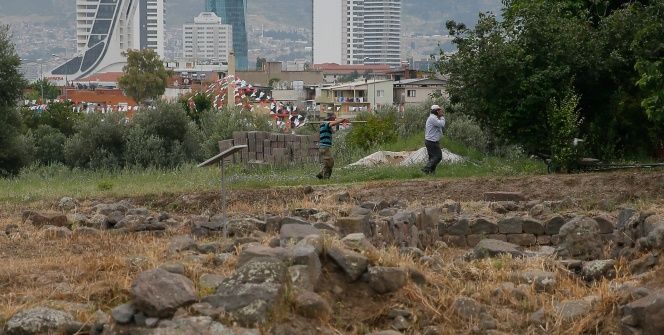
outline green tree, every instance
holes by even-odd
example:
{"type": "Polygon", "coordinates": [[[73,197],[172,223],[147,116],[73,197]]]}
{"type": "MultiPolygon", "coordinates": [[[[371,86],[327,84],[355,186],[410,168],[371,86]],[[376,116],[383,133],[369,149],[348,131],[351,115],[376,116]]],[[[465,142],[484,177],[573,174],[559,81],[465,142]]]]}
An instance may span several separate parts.
{"type": "Polygon", "coordinates": [[[21,125],[20,116],[16,107],[17,100],[21,98],[23,88],[26,84],[18,70],[20,63],[20,58],[16,53],[13,43],[12,45],[8,26],[0,26],[0,128],[0,176],[5,176],[16,173],[27,162],[26,155],[21,149],[20,128],[21,125]]]}
{"type": "Polygon", "coordinates": [[[28,100],[40,100],[43,92],[43,96],[45,100],[50,100],[57,99],[60,94],[60,89],[49,81],[45,79],[41,79],[36,81],[28,86],[32,90],[25,95],[28,100]]]}
{"type": "Polygon", "coordinates": [[[150,99],[155,100],[160,96],[164,94],[169,73],[165,68],[162,61],[154,50],[149,49],[139,50],[130,50],[122,54],[127,57],[127,64],[123,69],[123,75],[119,80],[119,86],[126,94],[134,99],[137,103],[142,104],[150,99]]]}
{"type": "MultiPolygon", "coordinates": [[[[642,104],[646,90],[635,85],[640,77],[635,67],[641,56],[639,37],[643,33],[645,21],[654,32],[662,21],[658,8],[664,0],[644,1],[534,0],[506,0],[502,21],[490,14],[481,14],[475,28],[471,29],[460,23],[448,22],[447,26],[459,51],[452,55],[442,55],[439,70],[450,77],[448,89],[452,103],[462,105],[463,109],[480,121],[483,127],[502,141],[523,146],[530,154],[549,150],[549,140],[552,131],[549,124],[550,102],[564,100],[571,87],[580,97],[578,106],[584,121],[579,129],[580,135],[587,139],[592,153],[600,158],[637,157],[651,154],[664,134],[661,125],[648,118],[642,104]]],[[[662,45],[662,37],[649,37],[652,46],[662,45]]],[[[655,57],[642,57],[651,62],[657,61],[655,57]]],[[[661,92],[653,83],[651,92],[661,92]]]]}
{"type": "Polygon", "coordinates": [[[204,112],[212,109],[213,105],[212,97],[209,96],[203,92],[198,92],[194,93],[191,93],[183,96],[178,100],[191,120],[193,120],[196,124],[200,126],[201,118],[204,112]],[[194,104],[193,108],[190,106],[189,99],[192,99],[193,104],[194,104]]]}
{"type": "Polygon", "coordinates": [[[42,111],[32,110],[28,108],[22,108],[21,112],[24,128],[35,130],[42,125],[47,125],[58,130],[60,132],[66,136],[72,136],[76,131],[75,127],[78,121],[83,118],[83,114],[73,111],[71,102],[53,102],[48,104],[46,110],[42,111]]]}

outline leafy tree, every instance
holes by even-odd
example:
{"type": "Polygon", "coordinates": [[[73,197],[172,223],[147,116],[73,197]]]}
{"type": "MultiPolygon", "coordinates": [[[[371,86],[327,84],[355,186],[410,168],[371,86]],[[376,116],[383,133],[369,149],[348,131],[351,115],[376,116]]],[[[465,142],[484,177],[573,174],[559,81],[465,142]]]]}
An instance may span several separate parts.
{"type": "Polygon", "coordinates": [[[551,104],[551,109],[548,114],[548,126],[551,131],[550,142],[550,148],[552,161],[552,165],[558,170],[562,169],[569,170],[574,167],[576,160],[576,152],[573,144],[574,140],[578,133],[579,119],[579,112],[577,108],[580,98],[570,91],[559,104],[555,99],[551,104]]]}
{"type": "MultiPolygon", "coordinates": [[[[651,155],[664,133],[661,125],[648,118],[642,103],[649,90],[657,96],[659,79],[640,87],[635,85],[641,77],[635,66],[640,59],[644,59],[643,64],[655,63],[660,57],[646,56],[663,44],[660,35],[643,33],[648,26],[652,32],[660,32],[662,10],[657,10],[664,0],[643,1],[539,0],[504,0],[503,20],[499,21],[493,14],[481,14],[477,25],[472,29],[460,23],[448,22],[447,26],[459,51],[452,55],[442,55],[438,70],[450,76],[448,89],[452,103],[462,105],[463,109],[480,121],[483,127],[502,141],[523,146],[530,154],[550,150],[549,140],[552,135],[549,119],[550,101],[563,101],[570,90],[577,92],[579,99],[578,106],[584,121],[578,132],[588,140],[592,154],[605,158],[651,155]],[[639,36],[650,36],[644,41],[652,41],[644,52],[639,36]]],[[[656,72],[649,66],[642,66],[643,73],[652,73],[647,78],[657,78],[656,72]]]]}
{"type": "Polygon", "coordinates": [[[111,113],[107,114],[91,113],[84,116],[76,125],[76,134],[66,140],[64,147],[64,151],[65,161],[69,167],[93,168],[101,168],[112,169],[120,167],[121,159],[124,149],[124,135],[126,131],[126,126],[123,115],[119,113],[111,113]]]}
{"type": "Polygon", "coordinates": [[[198,125],[200,125],[201,119],[202,114],[207,110],[211,110],[213,106],[213,102],[211,97],[207,95],[203,92],[195,92],[197,93],[192,93],[182,96],[179,100],[180,103],[191,120],[192,120],[198,125]],[[193,99],[192,100],[194,104],[194,109],[190,108],[189,99],[193,99]]]}
{"type": "Polygon", "coordinates": [[[9,30],[9,26],[0,26],[0,128],[0,171],[0,176],[4,176],[16,173],[26,162],[26,154],[21,150],[20,129],[20,117],[16,107],[16,101],[21,98],[23,88],[26,84],[18,70],[20,63],[20,59],[16,53],[14,46],[11,42],[9,30]]]}
{"type": "Polygon", "coordinates": [[[40,163],[47,164],[60,162],[64,162],[64,145],[67,137],[57,129],[46,125],[41,125],[33,133],[34,137],[35,157],[40,163]]]}
{"type": "Polygon", "coordinates": [[[43,125],[47,125],[58,130],[60,132],[66,136],[72,136],[77,131],[75,129],[77,122],[83,118],[83,114],[73,111],[71,102],[53,102],[48,104],[46,110],[43,111],[31,110],[27,108],[22,108],[21,112],[23,123],[25,128],[34,130],[43,125]]]}
{"type": "Polygon", "coordinates": [[[60,89],[49,81],[45,79],[40,79],[29,85],[31,91],[25,95],[28,100],[41,100],[42,92],[45,100],[49,100],[57,99],[60,94],[60,89]]]}
{"type": "Polygon", "coordinates": [[[154,100],[164,94],[169,74],[165,68],[162,61],[154,50],[149,49],[139,50],[130,50],[122,54],[127,57],[127,64],[123,69],[123,75],[119,80],[119,86],[126,94],[134,99],[137,103],[141,104],[145,102],[149,99],[154,100]]]}

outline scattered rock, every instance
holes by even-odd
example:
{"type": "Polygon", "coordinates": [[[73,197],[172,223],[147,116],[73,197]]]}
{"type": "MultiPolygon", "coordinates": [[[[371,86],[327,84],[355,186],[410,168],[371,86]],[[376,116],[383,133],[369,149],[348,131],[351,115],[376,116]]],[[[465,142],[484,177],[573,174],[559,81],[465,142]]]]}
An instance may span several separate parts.
{"type": "Polygon", "coordinates": [[[365,236],[363,233],[353,233],[355,234],[350,234],[344,237],[341,241],[346,247],[352,250],[359,252],[376,252],[377,250],[365,236]]]}
{"type": "Polygon", "coordinates": [[[659,255],[649,253],[644,255],[638,259],[634,260],[630,265],[630,272],[635,275],[641,274],[646,272],[656,266],[659,262],[659,255]]]}
{"type": "Polygon", "coordinates": [[[478,302],[474,299],[467,297],[457,297],[452,304],[452,308],[462,319],[467,320],[478,320],[481,314],[485,313],[487,309],[486,306],[478,302]]]}
{"type": "Polygon", "coordinates": [[[192,303],[196,301],[196,293],[193,283],[186,277],[176,274],[168,272],[162,269],[155,269],[141,272],[131,285],[131,294],[135,308],[148,316],[161,317],[169,317],[173,315],[178,308],[192,303]]]}
{"type": "Polygon", "coordinates": [[[306,224],[297,224],[290,223],[281,225],[280,236],[281,246],[287,246],[290,244],[295,244],[304,238],[311,235],[320,235],[320,230],[314,227],[308,223],[306,224]]]}
{"type": "Polygon", "coordinates": [[[508,235],[507,236],[507,242],[515,244],[521,246],[533,246],[537,244],[537,237],[533,234],[510,234],[508,235]]]}
{"type": "Polygon", "coordinates": [[[407,330],[411,326],[407,319],[403,316],[399,315],[394,318],[394,319],[391,325],[392,327],[393,328],[399,331],[403,331],[407,330]]]}
{"type": "Polygon", "coordinates": [[[534,286],[535,290],[539,292],[550,291],[556,287],[557,283],[557,277],[556,273],[539,270],[527,270],[522,272],[512,274],[512,279],[518,283],[524,283],[529,284],[534,286]]]}
{"type": "Polygon", "coordinates": [[[582,268],[581,273],[584,279],[590,281],[598,280],[605,277],[610,279],[615,276],[615,267],[616,261],[611,259],[607,260],[599,260],[591,261],[584,263],[582,268]]]}
{"type": "Polygon", "coordinates": [[[170,240],[168,249],[170,253],[174,253],[181,252],[187,250],[196,250],[196,243],[192,237],[188,235],[182,235],[180,236],[176,236],[170,240]]]}
{"type": "Polygon", "coordinates": [[[204,302],[210,303],[214,308],[222,308],[234,318],[240,325],[247,326],[258,324],[265,321],[277,303],[282,299],[285,284],[288,280],[286,267],[280,259],[263,257],[252,259],[241,267],[230,277],[225,279],[216,290],[215,294],[204,298],[204,302]]]}
{"type": "Polygon", "coordinates": [[[541,204],[536,204],[531,207],[528,212],[531,217],[541,220],[545,219],[545,218],[550,216],[552,213],[551,209],[545,205],[540,203],[541,204]]]}
{"type": "Polygon", "coordinates": [[[220,275],[214,274],[204,274],[200,276],[199,281],[199,287],[206,290],[214,290],[222,283],[225,278],[225,277],[220,275]]]}
{"type": "Polygon", "coordinates": [[[190,317],[177,318],[170,320],[164,320],[159,323],[159,327],[154,329],[144,335],[170,335],[193,334],[218,335],[260,335],[260,331],[256,329],[236,328],[229,328],[215,321],[209,316],[194,316],[190,317]]]}
{"type": "Polygon", "coordinates": [[[38,307],[26,310],[17,313],[6,322],[5,334],[8,335],[43,334],[58,333],[73,334],[77,332],[81,326],[70,314],[61,311],[43,307],[38,307]]]}
{"type": "Polygon", "coordinates": [[[560,232],[561,243],[559,245],[557,251],[558,255],[562,257],[567,257],[584,260],[594,260],[603,258],[603,244],[600,236],[598,224],[593,219],[585,217],[576,217],[561,227],[560,232]]]}
{"type": "Polygon", "coordinates": [[[80,226],[82,227],[78,227],[73,231],[73,235],[78,237],[79,236],[97,236],[101,234],[101,231],[98,229],[88,227],[80,226]]]}
{"type": "Polygon", "coordinates": [[[258,258],[276,258],[281,260],[285,260],[287,256],[287,249],[280,247],[273,248],[258,244],[248,246],[242,250],[239,256],[236,267],[241,267],[248,262],[253,259],[258,258]]]}
{"type": "Polygon", "coordinates": [[[593,306],[591,299],[580,299],[576,300],[566,300],[556,304],[554,304],[554,310],[555,314],[559,316],[563,322],[569,322],[577,319],[586,315],[591,311],[593,306]]]}
{"type": "Polygon", "coordinates": [[[528,217],[530,218],[524,218],[523,221],[523,232],[527,234],[532,234],[538,236],[544,235],[545,231],[544,224],[540,221],[536,219],[532,218],[528,217]]]}
{"type": "Polygon", "coordinates": [[[654,335],[664,333],[664,290],[660,290],[630,303],[621,308],[621,312],[623,316],[621,320],[622,327],[626,330],[636,330],[633,332],[622,332],[625,334],[633,334],[654,335]]]}
{"type": "Polygon", "coordinates": [[[341,202],[341,203],[345,202],[349,202],[351,201],[351,197],[349,193],[350,192],[343,191],[345,192],[341,192],[335,195],[334,198],[336,202],[341,202]]]}
{"type": "Polygon", "coordinates": [[[365,216],[350,216],[348,217],[341,217],[336,219],[335,225],[339,230],[339,234],[343,237],[350,234],[358,233],[362,233],[366,235],[371,232],[369,224],[369,217],[365,216]]]}
{"type": "Polygon", "coordinates": [[[565,223],[565,219],[561,216],[559,215],[555,215],[551,217],[545,222],[545,231],[546,235],[558,235],[561,228],[565,223]]]}
{"type": "Polygon", "coordinates": [[[58,207],[59,209],[64,211],[68,211],[72,210],[76,208],[77,204],[76,200],[70,197],[62,197],[58,203],[58,207]]]}
{"type": "Polygon", "coordinates": [[[615,219],[605,214],[604,215],[600,215],[596,216],[593,218],[597,223],[601,234],[609,234],[613,233],[615,228],[613,223],[615,219]]]}
{"type": "Polygon", "coordinates": [[[518,217],[509,217],[504,219],[503,219],[498,222],[498,232],[502,234],[521,234],[523,231],[523,221],[518,217]]]}
{"type": "Polygon", "coordinates": [[[118,323],[122,324],[126,324],[132,322],[133,316],[136,312],[134,306],[130,303],[126,303],[116,307],[111,310],[111,315],[113,319],[118,323]]]}
{"type": "Polygon", "coordinates": [[[368,263],[368,259],[364,256],[358,253],[336,246],[331,246],[327,251],[327,255],[333,259],[343,270],[351,281],[355,281],[366,271],[368,263]]]}
{"type": "Polygon", "coordinates": [[[496,234],[499,230],[498,225],[494,223],[485,218],[478,218],[473,220],[470,226],[470,231],[474,234],[496,234]]]}
{"type": "Polygon", "coordinates": [[[51,226],[49,227],[45,227],[44,232],[44,236],[47,238],[68,238],[72,236],[72,231],[65,227],[55,227],[51,226]]]}
{"type": "Polygon", "coordinates": [[[400,289],[406,284],[407,276],[405,269],[394,267],[368,267],[369,282],[369,286],[378,293],[382,294],[394,292],[400,289]]]}
{"type": "Polygon", "coordinates": [[[513,257],[522,257],[523,253],[520,248],[520,247],[514,244],[497,240],[489,239],[484,239],[477,244],[470,255],[469,255],[471,259],[480,259],[500,256],[505,254],[510,255],[513,257]]]}
{"type": "Polygon", "coordinates": [[[527,200],[523,194],[519,192],[484,192],[484,201],[489,202],[511,201],[518,202],[527,200]]]}
{"type": "Polygon", "coordinates": [[[159,268],[160,268],[171,273],[173,273],[183,275],[185,274],[185,267],[182,263],[172,262],[168,262],[170,263],[165,263],[159,266],[159,268]]]}
{"type": "Polygon", "coordinates": [[[451,225],[447,226],[445,230],[445,234],[451,235],[464,236],[469,234],[471,230],[470,229],[469,219],[464,217],[463,217],[456,221],[453,221],[451,225]]]}
{"type": "Polygon", "coordinates": [[[301,291],[296,292],[294,299],[295,309],[298,314],[307,318],[318,319],[322,319],[324,320],[328,318],[332,312],[332,310],[327,301],[317,294],[313,292],[300,290],[301,291]]]}

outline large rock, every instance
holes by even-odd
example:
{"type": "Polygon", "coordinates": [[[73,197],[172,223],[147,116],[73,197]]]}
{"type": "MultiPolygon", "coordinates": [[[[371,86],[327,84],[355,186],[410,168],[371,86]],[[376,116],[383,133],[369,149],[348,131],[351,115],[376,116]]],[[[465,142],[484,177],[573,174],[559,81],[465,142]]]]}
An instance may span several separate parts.
{"type": "Polygon", "coordinates": [[[616,261],[611,259],[607,260],[599,260],[591,261],[584,263],[581,273],[584,278],[589,281],[598,280],[604,277],[611,279],[615,276],[615,268],[616,261]]]}
{"type": "Polygon", "coordinates": [[[382,294],[394,292],[403,287],[406,283],[407,277],[407,273],[405,269],[396,267],[369,267],[368,271],[370,287],[378,293],[382,294]]]}
{"type": "Polygon", "coordinates": [[[321,234],[320,230],[316,228],[309,224],[299,224],[289,223],[281,225],[280,234],[280,240],[281,246],[287,246],[291,244],[295,244],[304,238],[311,235],[319,235],[321,234]]]}
{"type": "Polygon", "coordinates": [[[276,258],[254,258],[236,270],[232,276],[224,280],[218,287],[215,294],[204,298],[204,302],[210,303],[213,307],[222,308],[242,326],[250,326],[265,322],[273,310],[282,300],[288,278],[287,269],[283,261],[276,258]]]}
{"type": "Polygon", "coordinates": [[[334,260],[335,263],[339,265],[350,280],[353,281],[357,280],[366,270],[368,265],[368,259],[364,256],[358,253],[336,246],[331,246],[327,251],[327,255],[334,260]]]}
{"type": "Polygon", "coordinates": [[[192,250],[196,249],[196,243],[192,237],[188,235],[177,236],[173,237],[169,243],[168,251],[172,253],[175,253],[188,250],[192,250]]]}
{"type": "Polygon", "coordinates": [[[622,307],[621,310],[623,317],[621,321],[624,334],[631,334],[654,335],[664,334],[664,290],[660,290],[652,293],[642,298],[632,302],[622,307]],[[630,330],[637,330],[637,332],[630,332],[630,330]]]}
{"type": "Polygon", "coordinates": [[[439,235],[445,235],[466,236],[471,232],[470,227],[470,220],[466,216],[451,222],[451,224],[447,225],[443,231],[439,231],[439,235]]]}
{"type": "Polygon", "coordinates": [[[133,319],[133,315],[137,312],[136,311],[132,303],[126,303],[116,307],[111,310],[111,316],[117,323],[124,324],[130,323],[133,319]]]}
{"type": "Polygon", "coordinates": [[[61,210],[65,211],[69,211],[75,209],[78,204],[77,204],[76,200],[70,197],[62,197],[58,203],[58,208],[61,210]]]}
{"type": "Polygon", "coordinates": [[[310,245],[297,245],[288,250],[287,257],[290,264],[296,266],[304,266],[308,279],[315,288],[322,273],[322,267],[318,253],[315,247],[310,245]]]}
{"type": "Polygon", "coordinates": [[[545,235],[545,231],[544,224],[540,221],[536,219],[528,217],[523,219],[523,232],[527,234],[533,234],[537,236],[545,235]]]}
{"type": "Polygon", "coordinates": [[[319,295],[313,292],[300,290],[295,293],[294,302],[296,312],[301,315],[307,318],[327,320],[332,312],[332,310],[330,306],[325,299],[324,299],[319,295]]]}
{"type": "Polygon", "coordinates": [[[573,300],[565,300],[559,303],[554,304],[554,313],[564,322],[570,322],[581,318],[587,315],[592,310],[594,297],[588,297],[588,298],[573,300]]]}
{"type": "Polygon", "coordinates": [[[73,233],[72,232],[69,228],[63,227],[46,226],[44,230],[44,236],[47,238],[52,239],[63,238],[67,238],[71,237],[73,233]]]}
{"type": "Polygon", "coordinates": [[[359,233],[364,233],[367,237],[371,230],[369,224],[369,216],[350,216],[348,217],[341,217],[336,219],[335,225],[338,229],[340,234],[342,237],[346,236],[350,234],[359,233]]]}
{"type": "Polygon", "coordinates": [[[350,234],[344,237],[341,241],[346,247],[352,250],[359,252],[376,252],[377,250],[373,245],[366,237],[363,233],[353,233],[355,234],[350,234]]]}
{"type": "Polygon", "coordinates": [[[250,245],[244,248],[239,255],[236,267],[241,267],[248,262],[253,259],[258,258],[275,258],[279,259],[283,261],[287,258],[287,249],[280,247],[273,248],[263,245],[257,244],[255,245],[250,245]]]}
{"type": "Polygon", "coordinates": [[[522,257],[523,253],[520,247],[514,244],[498,240],[490,239],[484,239],[477,244],[470,255],[470,259],[480,259],[499,256],[504,255],[510,255],[513,257],[522,257]]]}
{"type": "Polygon", "coordinates": [[[595,220],[587,217],[576,217],[561,227],[560,232],[561,243],[558,246],[557,252],[560,257],[570,258],[584,260],[594,260],[603,258],[603,245],[600,234],[599,227],[595,220]]]}
{"type": "Polygon", "coordinates": [[[598,223],[599,229],[601,234],[610,234],[614,232],[615,227],[613,221],[614,223],[614,218],[613,218],[608,215],[604,214],[605,215],[598,215],[594,217],[594,220],[598,223]]]}
{"type": "Polygon", "coordinates": [[[192,303],[196,301],[196,293],[193,282],[184,276],[176,274],[158,268],[143,272],[135,279],[131,286],[131,294],[135,308],[148,316],[157,317],[169,317],[173,315],[178,308],[192,303]]]}
{"type": "Polygon", "coordinates": [[[546,235],[558,235],[561,228],[565,223],[565,219],[561,216],[559,215],[555,215],[551,217],[545,222],[545,231],[546,235]]]}
{"type": "Polygon", "coordinates": [[[9,335],[56,334],[73,334],[77,332],[81,326],[70,314],[61,311],[43,307],[38,307],[18,312],[6,322],[6,330],[4,334],[9,335]]]}
{"type": "Polygon", "coordinates": [[[521,234],[523,231],[523,220],[519,217],[509,217],[504,219],[503,219],[498,222],[498,232],[502,234],[521,234]]]}
{"type": "Polygon", "coordinates": [[[537,244],[537,238],[535,235],[531,234],[508,234],[510,235],[506,235],[507,239],[507,242],[526,247],[528,246],[532,246],[537,244]]]}
{"type": "Polygon", "coordinates": [[[492,222],[485,218],[475,218],[470,225],[470,229],[473,234],[496,234],[499,230],[498,225],[492,222]]]}
{"type": "Polygon", "coordinates": [[[22,217],[24,222],[28,220],[36,227],[43,227],[48,225],[58,227],[68,227],[71,225],[68,221],[67,216],[61,213],[40,213],[33,211],[28,210],[22,213],[22,217]]]}

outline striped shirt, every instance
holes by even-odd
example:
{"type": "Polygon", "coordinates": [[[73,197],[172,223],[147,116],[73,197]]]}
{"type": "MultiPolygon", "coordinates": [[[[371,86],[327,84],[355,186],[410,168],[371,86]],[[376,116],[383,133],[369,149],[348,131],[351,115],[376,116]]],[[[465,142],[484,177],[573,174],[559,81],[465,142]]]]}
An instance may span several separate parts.
{"type": "Polygon", "coordinates": [[[319,131],[320,135],[319,146],[321,148],[327,148],[332,147],[332,128],[329,124],[329,122],[324,122],[322,123],[321,123],[319,131]]]}

